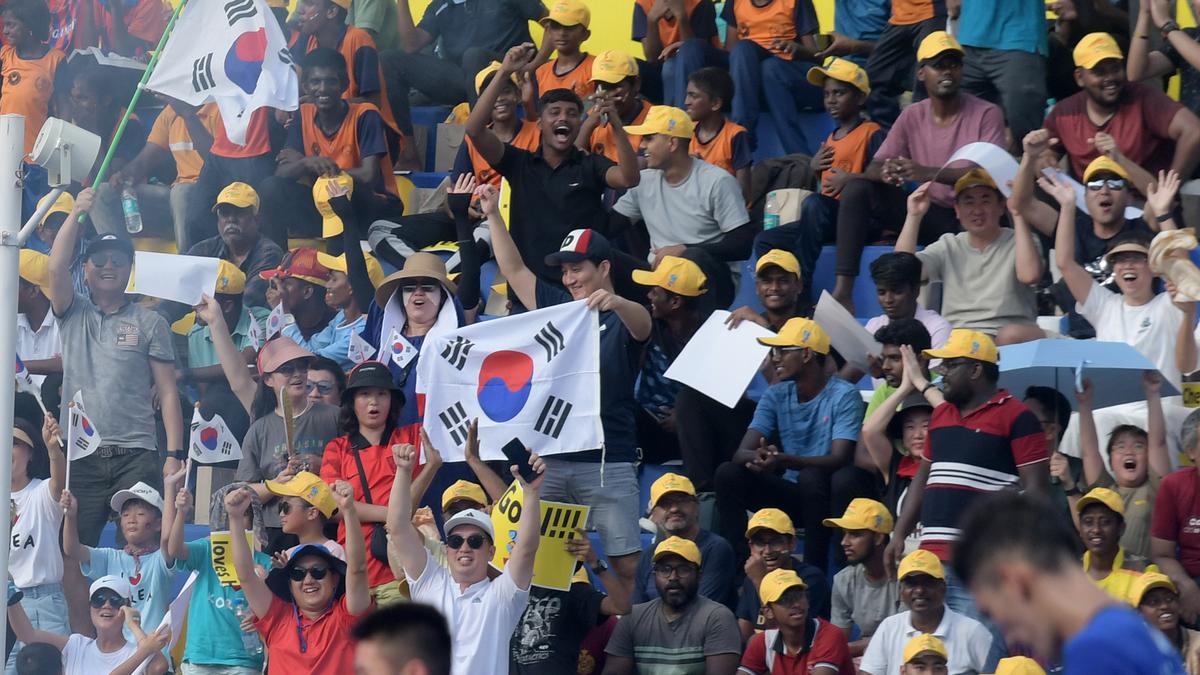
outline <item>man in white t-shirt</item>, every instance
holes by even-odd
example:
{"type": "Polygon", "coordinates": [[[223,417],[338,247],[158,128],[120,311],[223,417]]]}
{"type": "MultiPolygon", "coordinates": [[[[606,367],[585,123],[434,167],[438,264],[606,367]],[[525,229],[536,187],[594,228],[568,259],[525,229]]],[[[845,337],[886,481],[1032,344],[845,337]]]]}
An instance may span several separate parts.
{"type": "Polygon", "coordinates": [[[491,581],[488,574],[489,564],[496,552],[496,544],[490,516],[475,509],[461,510],[444,523],[448,567],[440,566],[425,547],[423,537],[412,525],[412,468],[417,451],[411,444],[393,446],[396,473],[388,507],[387,527],[396,557],[404,569],[392,569],[397,576],[406,575],[413,601],[432,605],[447,617],[453,644],[452,675],[507,675],[509,668],[508,650],[510,639],[528,602],[535,557],[540,537],[540,492],[545,476],[545,465],[537,455],[531,455],[529,463],[537,474],[531,482],[526,482],[515,464],[510,468],[523,492],[517,535],[503,573],[491,581]]]}

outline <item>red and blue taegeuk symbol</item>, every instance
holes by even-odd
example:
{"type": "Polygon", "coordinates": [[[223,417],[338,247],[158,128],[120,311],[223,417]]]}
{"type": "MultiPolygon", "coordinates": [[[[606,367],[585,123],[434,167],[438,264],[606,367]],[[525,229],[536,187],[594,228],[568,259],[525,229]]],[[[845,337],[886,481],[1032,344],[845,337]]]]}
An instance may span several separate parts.
{"type": "Polygon", "coordinates": [[[243,33],[235,40],[226,55],[224,64],[226,75],[247,94],[252,94],[255,90],[262,70],[267,44],[267,39],[264,27],[255,31],[243,33]]]}
{"type": "Polygon", "coordinates": [[[94,433],[94,429],[86,417],[80,416],[80,424],[83,431],[87,436],[92,436],[94,433]]]}
{"type": "Polygon", "coordinates": [[[217,448],[218,434],[217,430],[211,427],[206,427],[200,430],[199,436],[201,444],[206,448],[210,450],[214,450],[217,448]]]}
{"type": "Polygon", "coordinates": [[[521,352],[505,350],[489,354],[483,361],[479,369],[477,396],[481,409],[492,421],[503,422],[511,420],[520,412],[529,399],[533,369],[533,361],[529,356],[521,352]]]}

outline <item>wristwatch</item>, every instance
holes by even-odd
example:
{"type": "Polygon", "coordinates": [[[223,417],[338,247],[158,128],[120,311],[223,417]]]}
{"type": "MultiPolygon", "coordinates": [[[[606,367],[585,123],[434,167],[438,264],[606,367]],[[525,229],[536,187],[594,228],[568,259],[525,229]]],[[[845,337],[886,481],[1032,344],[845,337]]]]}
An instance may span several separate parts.
{"type": "Polygon", "coordinates": [[[1064,490],[1064,494],[1068,496],[1078,496],[1082,495],[1082,490],[1076,485],[1071,488],[1064,490]]]}
{"type": "Polygon", "coordinates": [[[609,570],[609,566],[606,560],[602,558],[598,558],[595,564],[590,567],[591,571],[598,576],[609,570]]]}
{"type": "Polygon", "coordinates": [[[1181,29],[1179,24],[1174,20],[1167,20],[1160,28],[1161,34],[1165,40],[1170,33],[1181,29]]]}
{"type": "Polygon", "coordinates": [[[168,457],[182,461],[187,460],[187,451],[180,449],[178,450],[172,450],[167,453],[168,457]]]}

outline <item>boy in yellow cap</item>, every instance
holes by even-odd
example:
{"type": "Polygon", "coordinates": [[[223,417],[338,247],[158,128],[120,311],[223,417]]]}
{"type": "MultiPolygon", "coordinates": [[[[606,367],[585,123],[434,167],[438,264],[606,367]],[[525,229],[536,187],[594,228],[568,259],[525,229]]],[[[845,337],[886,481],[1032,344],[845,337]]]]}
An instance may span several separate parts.
{"type": "MultiPolygon", "coordinates": [[[[760,253],[755,264],[755,291],[763,310],[762,314],[748,306],[738,307],[725,322],[732,328],[747,320],[777,332],[792,318],[803,316],[812,303],[806,292],[805,275],[811,278],[811,272],[803,271],[796,256],[788,250],[776,248],[760,253]]],[[[773,367],[765,374],[769,382],[774,380],[773,367]]]]}
{"type": "MultiPolygon", "coordinates": [[[[614,162],[620,162],[618,146],[614,134],[614,117],[625,128],[643,124],[646,120],[652,106],[650,102],[640,97],[641,78],[638,62],[630,55],[620,50],[611,50],[600,53],[592,64],[591,81],[596,91],[589,99],[592,103],[592,109],[581,127],[575,143],[580,150],[607,157],[614,162]]],[[[641,141],[639,134],[625,131],[634,150],[640,147],[641,141]]]]}
{"type": "Polygon", "coordinates": [[[828,374],[825,368],[830,349],[829,337],[817,322],[802,318],[789,319],[777,336],[757,340],[770,348],[770,359],[780,383],[771,386],[759,401],[752,422],[731,461],[719,466],[714,481],[722,534],[729,540],[745,530],[745,511],[774,505],[800,517],[805,530],[805,559],[824,571],[828,566],[830,531],[821,524],[831,513],[833,472],[851,463],[862,423],[864,405],[855,385],[828,374]]]}
{"type": "Polygon", "coordinates": [[[777,627],[751,636],[737,671],[756,675],[767,675],[797,673],[852,673],[856,671],[843,634],[831,622],[810,614],[806,583],[793,571],[781,569],[767,574],[760,585],[759,596],[764,612],[777,627]]]}
{"type": "Polygon", "coordinates": [[[744,566],[746,574],[741,586],[739,602],[735,611],[743,641],[747,641],[754,635],[774,626],[773,620],[769,619],[763,611],[759,596],[759,589],[765,576],[777,570],[794,571],[806,584],[810,616],[828,617],[830,612],[830,587],[828,579],[822,570],[804,561],[802,557],[793,554],[796,548],[794,523],[787,514],[776,508],[764,508],[754,513],[749,520],[744,538],[749,547],[750,557],[744,566]]]}
{"type": "Polygon", "coordinates": [[[833,584],[831,621],[849,637],[853,626],[858,625],[861,637],[849,644],[850,654],[855,657],[862,656],[881,621],[896,612],[899,604],[899,588],[889,577],[882,559],[893,527],[893,518],[885,505],[872,499],[857,498],[851,501],[842,517],[826,519],[822,525],[842,530],[841,544],[847,565],[834,576],[833,584]]]}
{"type": "Polygon", "coordinates": [[[591,35],[589,28],[591,12],[583,0],[553,0],[548,7],[548,14],[539,21],[545,31],[535,73],[537,91],[544,92],[561,88],[570,90],[581,98],[589,97],[596,88],[591,79],[593,64],[597,57],[581,51],[580,47],[591,35]],[[556,55],[553,60],[547,60],[552,52],[556,55]]]}
{"type": "Polygon", "coordinates": [[[948,652],[944,643],[934,635],[924,633],[914,637],[906,644],[903,655],[903,664],[900,668],[900,675],[948,675],[948,652]]]}
{"type": "Polygon", "coordinates": [[[1120,546],[1120,539],[1125,530],[1124,505],[1121,496],[1113,490],[1097,486],[1077,501],[1074,507],[1078,514],[1079,533],[1085,548],[1082,560],[1083,568],[1090,578],[1114,598],[1120,601],[1128,601],[1132,586],[1140,575],[1147,570],[1148,561],[1144,558],[1127,552],[1120,546]]]}
{"type": "Polygon", "coordinates": [[[310,544],[319,544],[334,552],[345,554],[341,545],[325,536],[324,528],[337,510],[337,504],[330,487],[319,476],[302,470],[285,482],[267,480],[264,484],[267,491],[276,496],[283,533],[296,536],[298,544],[284,551],[284,561],[300,546],[310,544]]]}
{"type": "Polygon", "coordinates": [[[27,248],[19,250],[19,282],[16,323],[16,353],[33,377],[35,386],[40,387],[47,374],[62,372],[62,345],[57,322],[45,291],[49,284],[49,256],[32,249],[27,248]]]}

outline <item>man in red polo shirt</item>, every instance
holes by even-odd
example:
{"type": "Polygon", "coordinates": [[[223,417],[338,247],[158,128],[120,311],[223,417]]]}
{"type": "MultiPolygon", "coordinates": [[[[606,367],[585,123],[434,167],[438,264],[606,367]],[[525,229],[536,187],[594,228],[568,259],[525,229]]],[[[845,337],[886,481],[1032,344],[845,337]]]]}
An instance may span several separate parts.
{"type": "MultiPolygon", "coordinates": [[[[944,359],[938,368],[942,375],[943,390],[940,394],[927,383],[923,392],[936,406],[929,425],[928,438],[921,466],[911,484],[892,539],[885,554],[885,562],[892,571],[903,555],[904,540],[919,521],[922,525],[921,548],[934,552],[943,563],[951,561],[954,544],[960,536],[959,518],[973,502],[990,492],[1019,487],[1032,494],[1046,496],[1049,488],[1048,449],[1039,419],[1020,401],[997,386],[999,353],[994,341],[984,333],[955,328],[943,348],[923,351],[927,357],[944,359]]],[[[980,619],[972,597],[947,567],[946,604],[956,612],[980,619]]]]}

